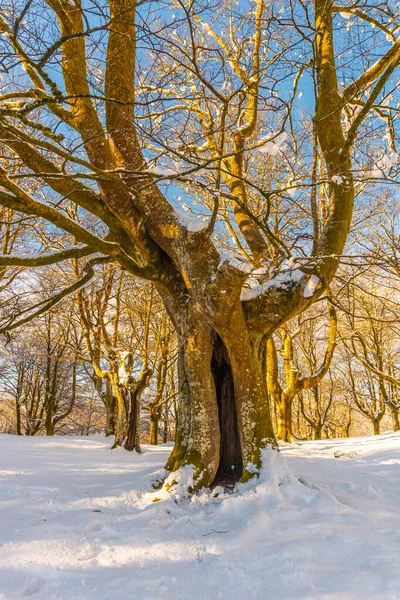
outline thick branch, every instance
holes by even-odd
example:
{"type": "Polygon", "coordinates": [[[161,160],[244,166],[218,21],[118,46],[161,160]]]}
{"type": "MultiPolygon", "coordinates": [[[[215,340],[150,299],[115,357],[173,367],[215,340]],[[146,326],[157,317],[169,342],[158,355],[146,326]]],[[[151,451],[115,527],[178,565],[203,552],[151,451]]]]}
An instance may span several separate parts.
{"type": "Polygon", "coordinates": [[[135,12],[136,0],[109,0],[111,20],[107,51],[105,84],[106,108],[106,125],[110,140],[111,148],[118,166],[123,166],[135,170],[143,169],[145,164],[141,152],[135,129],[133,108],[134,102],[135,79],[134,75],[136,51],[135,12]]]}
{"type": "Polygon", "coordinates": [[[380,59],[366,71],[354,82],[345,89],[343,93],[343,101],[347,103],[352,101],[353,98],[359,96],[366,88],[366,87],[372,83],[384,73],[390,64],[397,62],[400,57],[400,37],[381,59],[380,59]]]}
{"type": "Polygon", "coordinates": [[[24,256],[0,256],[0,266],[11,266],[34,267],[38,267],[50,265],[58,263],[68,259],[77,258],[81,258],[89,255],[94,252],[92,248],[86,246],[82,246],[42,255],[36,257],[24,256]]]}

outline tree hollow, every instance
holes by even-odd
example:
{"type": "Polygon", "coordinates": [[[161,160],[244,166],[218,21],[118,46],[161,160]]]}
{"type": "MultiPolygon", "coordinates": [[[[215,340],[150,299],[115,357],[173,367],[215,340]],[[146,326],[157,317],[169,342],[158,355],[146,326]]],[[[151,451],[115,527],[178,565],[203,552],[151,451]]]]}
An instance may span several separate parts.
{"type": "Polygon", "coordinates": [[[220,337],[215,333],[215,337],[211,367],[215,385],[218,408],[219,422],[221,436],[220,447],[220,459],[218,472],[214,481],[214,485],[230,485],[236,483],[241,477],[243,470],[243,464],[237,417],[233,377],[229,359],[228,353],[220,337]]]}

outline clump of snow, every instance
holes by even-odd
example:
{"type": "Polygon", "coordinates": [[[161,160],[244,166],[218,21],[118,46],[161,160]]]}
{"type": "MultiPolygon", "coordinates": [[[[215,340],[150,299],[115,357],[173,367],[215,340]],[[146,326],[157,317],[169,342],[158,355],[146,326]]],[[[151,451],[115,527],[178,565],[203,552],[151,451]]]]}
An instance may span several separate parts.
{"type": "Polygon", "coordinates": [[[292,184],[295,182],[291,181],[289,183],[291,187],[288,189],[286,191],[290,198],[294,198],[295,195],[297,191],[297,187],[294,185],[292,184]]]}
{"type": "Polygon", "coordinates": [[[305,287],[304,290],[303,295],[305,298],[309,298],[313,296],[320,281],[319,277],[315,275],[311,275],[311,276],[307,282],[305,287]]]}
{"type": "Polygon", "coordinates": [[[239,255],[232,252],[224,252],[220,254],[220,260],[218,268],[222,267],[223,264],[227,264],[231,266],[244,273],[251,273],[253,269],[252,264],[243,257],[239,255]]]}
{"type": "Polygon", "coordinates": [[[212,490],[211,497],[217,497],[225,494],[225,488],[222,486],[217,486],[212,490]]]}
{"type": "Polygon", "coordinates": [[[127,383],[132,373],[132,353],[128,351],[122,351],[118,353],[118,378],[119,382],[123,385],[127,383]]]}
{"type": "Polygon", "coordinates": [[[278,135],[272,140],[271,139],[272,136],[268,136],[268,138],[264,138],[258,141],[263,142],[263,139],[267,140],[256,148],[258,152],[271,155],[272,156],[276,156],[282,149],[283,144],[287,139],[288,135],[286,132],[282,132],[282,133],[278,135]]]}
{"type": "Polygon", "coordinates": [[[172,502],[181,501],[188,498],[190,494],[190,490],[193,490],[194,486],[194,469],[193,465],[185,465],[176,471],[169,473],[165,479],[162,488],[154,493],[149,493],[145,494],[142,500],[141,506],[144,507],[151,502],[166,501],[172,502]]]}
{"type": "Polygon", "coordinates": [[[256,465],[250,463],[246,465],[246,470],[256,475],[244,484],[240,483],[236,485],[236,491],[241,492],[244,490],[254,490],[258,496],[275,494],[280,495],[280,487],[285,484],[289,483],[300,490],[303,495],[305,491],[298,480],[290,470],[285,459],[282,454],[271,447],[272,446],[268,446],[261,451],[261,466],[260,470],[256,465]]]}
{"type": "Polygon", "coordinates": [[[162,177],[175,176],[177,175],[177,171],[167,167],[163,167],[156,165],[150,165],[147,167],[147,171],[155,175],[157,175],[162,177]]]}
{"type": "Polygon", "coordinates": [[[252,463],[248,463],[245,468],[246,471],[253,474],[259,474],[259,470],[260,471],[258,467],[252,463]]]}
{"type": "Polygon", "coordinates": [[[271,288],[280,288],[287,289],[300,282],[305,278],[305,273],[298,269],[294,269],[278,274],[272,279],[252,289],[243,289],[241,293],[241,300],[246,301],[254,299],[260,296],[271,288]]]}
{"type": "Polygon", "coordinates": [[[175,208],[174,211],[177,219],[179,223],[189,231],[192,232],[199,232],[206,228],[208,224],[208,217],[194,217],[190,215],[175,208]]]}
{"type": "Polygon", "coordinates": [[[265,266],[261,267],[259,267],[255,269],[252,270],[252,276],[255,277],[260,277],[266,275],[269,271],[269,267],[265,266]]]}
{"type": "Polygon", "coordinates": [[[393,166],[399,162],[399,156],[396,152],[392,152],[389,154],[385,152],[377,162],[375,166],[371,171],[371,176],[375,178],[381,178],[385,176],[385,171],[389,171],[393,166]]]}
{"type": "Polygon", "coordinates": [[[343,178],[339,175],[334,175],[333,177],[332,175],[331,181],[339,185],[343,183],[343,178]]]}

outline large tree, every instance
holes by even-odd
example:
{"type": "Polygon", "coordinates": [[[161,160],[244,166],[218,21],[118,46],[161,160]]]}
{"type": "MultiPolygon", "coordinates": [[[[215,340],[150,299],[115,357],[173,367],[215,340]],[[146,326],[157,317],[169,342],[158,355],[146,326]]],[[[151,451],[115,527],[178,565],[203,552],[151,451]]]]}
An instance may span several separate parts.
{"type": "MultiPolygon", "coordinates": [[[[117,0],[81,4],[80,0],[36,0],[10,5],[0,19],[9,73],[0,98],[0,138],[6,160],[0,171],[0,205],[28,216],[45,230],[41,246],[30,244],[30,257],[3,256],[0,265],[33,267],[72,259],[87,260],[81,277],[53,299],[79,289],[94,275],[96,264],[112,260],[134,276],[154,282],[176,330],[179,347],[179,420],[175,446],[167,465],[172,471],[188,463],[195,466],[195,486],[207,485],[233,471],[244,480],[260,467],[262,448],[274,442],[265,378],[266,342],[270,334],[321,296],[335,274],[350,228],[355,194],[352,155],[360,127],[378,108],[387,86],[395,87],[392,76],[400,57],[400,40],[396,40],[396,14],[389,9],[359,8],[357,4],[338,7],[330,0],[315,0],[315,6],[282,3],[172,0],[164,4],[135,0],[117,0]],[[336,65],[334,22],[349,36],[342,22],[355,19],[357,45],[352,68],[345,71],[346,60],[336,65]],[[307,143],[307,117],[296,103],[302,73],[314,120],[307,143]],[[357,35],[370,23],[379,25],[371,37],[379,58],[363,59],[372,44],[368,36],[357,35]],[[184,203],[201,216],[197,220],[183,216],[177,206],[184,203]],[[261,280],[255,289],[245,289],[250,272],[261,280]],[[323,203],[324,219],[319,218],[319,203],[323,203]],[[337,70],[346,84],[339,88],[337,70]],[[308,232],[301,247],[302,227],[308,232]],[[223,232],[225,222],[233,243],[223,232]],[[296,136],[304,140],[299,150],[296,136]]],[[[33,307],[28,317],[48,307],[33,307]]],[[[340,56],[347,55],[340,39],[340,56]]]]}

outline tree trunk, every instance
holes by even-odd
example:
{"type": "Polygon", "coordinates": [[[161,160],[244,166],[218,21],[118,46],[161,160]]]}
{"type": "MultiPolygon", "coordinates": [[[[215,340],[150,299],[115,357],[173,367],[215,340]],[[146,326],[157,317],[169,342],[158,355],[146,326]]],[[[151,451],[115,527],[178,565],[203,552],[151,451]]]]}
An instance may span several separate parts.
{"type": "Polygon", "coordinates": [[[101,377],[94,371],[91,376],[96,391],[105,408],[105,425],[104,432],[106,437],[114,435],[115,431],[116,399],[113,393],[111,381],[108,377],[101,377]],[[102,389],[105,384],[105,390],[102,389]]]}
{"type": "Polygon", "coordinates": [[[282,440],[288,442],[292,442],[292,399],[282,392],[281,398],[279,402],[277,402],[277,437],[282,440]]]}
{"type": "Polygon", "coordinates": [[[46,412],[45,421],[45,428],[46,436],[53,436],[54,434],[54,407],[53,398],[51,397],[46,399],[45,408],[46,412]]]}
{"type": "Polygon", "coordinates": [[[111,405],[110,407],[106,407],[106,414],[105,435],[106,437],[113,436],[115,433],[115,421],[114,423],[115,408],[114,404],[115,400],[113,396],[112,400],[111,405]]]}
{"type": "Polygon", "coordinates": [[[189,439],[191,424],[191,396],[188,378],[186,374],[185,359],[185,345],[182,337],[178,335],[178,359],[177,363],[178,383],[178,387],[180,391],[176,404],[176,419],[174,447],[167,461],[166,466],[167,470],[173,471],[176,464],[177,469],[183,462],[186,450],[189,444],[189,439]]]}
{"type": "Polygon", "coordinates": [[[22,435],[21,413],[21,408],[20,403],[18,397],[16,400],[16,431],[17,435],[22,435]]]}
{"type": "Polygon", "coordinates": [[[128,407],[129,405],[127,397],[128,392],[118,385],[118,382],[114,382],[113,389],[115,399],[113,415],[114,431],[114,439],[113,448],[120,447],[123,443],[127,434],[129,428],[131,436],[134,429],[135,417],[128,414],[128,407]]]}
{"type": "Polygon", "coordinates": [[[378,419],[373,419],[373,434],[375,435],[379,435],[380,433],[380,420],[378,419]]]}
{"type": "Polygon", "coordinates": [[[164,409],[163,422],[164,420],[163,427],[163,432],[162,437],[163,443],[167,443],[168,442],[169,424],[169,408],[168,403],[164,403],[164,409]]]}
{"type": "Polygon", "coordinates": [[[54,436],[54,425],[53,421],[52,414],[50,411],[46,416],[45,425],[46,436],[54,436]]]}
{"type": "Polygon", "coordinates": [[[322,438],[322,424],[317,424],[317,426],[315,428],[315,440],[321,440],[322,438]]]}
{"type": "Polygon", "coordinates": [[[152,374],[151,370],[146,368],[140,375],[138,380],[130,382],[129,396],[130,400],[129,405],[130,410],[129,415],[127,433],[125,444],[124,446],[126,450],[131,451],[135,449],[139,454],[141,452],[140,443],[140,412],[141,408],[140,399],[143,392],[149,383],[152,374]]]}
{"type": "Polygon", "coordinates": [[[390,412],[391,410],[393,432],[394,430],[395,432],[400,430],[399,410],[400,409],[392,404],[389,404],[390,412]]]}
{"type": "Polygon", "coordinates": [[[157,368],[156,381],[157,386],[155,395],[153,400],[150,404],[148,408],[150,419],[150,443],[153,445],[157,445],[158,441],[158,427],[160,419],[162,415],[163,405],[162,400],[166,384],[168,368],[168,362],[169,348],[170,334],[168,330],[166,320],[163,318],[161,325],[160,347],[159,352],[159,359],[157,368]]]}
{"type": "Polygon", "coordinates": [[[158,443],[158,428],[160,416],[155,410],[154,412],[150,414],[150,444],[153,445],[157,445],[158,443]]]}
{"type": "Polygon", "coordinates": [[[345,431],[345,437],[350,437],[350,432],[352,424],[352,410],[349,406],[347,415],[347,421],[344,427],[345,431]]]}
{"type": "Polygon", "coordinates": [[[111,436],[115,434],[115,425],[116,403],[116,399],[112,391],[112,387],[108,379],[106,379],[106,389],[104,395],[102,395],[103,402],[105,407],[106,412],[105,437],[111,436]]]}
{"type": "Polygon", "coordinates": [[[255,337],[251,340],[245,324],[242,312],[233,310],[225,316],[225,322],[218,318],[218,334],[195,310],[187,315],[186,327],[178,329],[178,370],[181,393],[178,410],[178,423],[174,449],[166,465],[169,470],[175,470],[186,464],[194,465],[194,488],[198,488],[222,481],[247,480],[261,464],[261,451],[263,447],[275,442],[265,382],[265,343],[255,337]]]}
{"type": "Polygon", "coordinates": [[[141,452],[140,445],[140,403],[135,390],[130,393],[130,409],[127,432],[124,448],[129,451],[135,450],[139,453],[141,452]]]}

